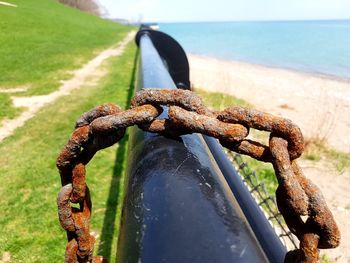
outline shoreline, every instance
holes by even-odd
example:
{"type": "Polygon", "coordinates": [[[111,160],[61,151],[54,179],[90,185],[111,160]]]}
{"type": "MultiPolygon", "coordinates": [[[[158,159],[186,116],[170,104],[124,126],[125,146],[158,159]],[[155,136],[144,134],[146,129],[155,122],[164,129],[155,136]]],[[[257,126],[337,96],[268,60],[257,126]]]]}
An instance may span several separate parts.
{"type": "Polygon", "coordinates": [[[191,82],[195,87],[209,91],[226,93],[248,101],[258,109],[288,118],[298,125],[307,139],[325,139],[331,147],[346,153],[350,153],[350,117],[350,80],[340,79],[336,77],[308,73],[282,68],[278,68],[238,61],[228,60],[222,60],[207,56],[188,54],[190,68],[191,82]]]}
{"type": "Polygon", "coordinates": [[[194,53],[186,53],[187,57],[192,57],[199,58],[207,60],[215,60],[228,63],[232,62],[233,63],[238,63],[243,65],[247,65],[257,67],[272,69],[288,71],[289,72],[294,72],[294,73],[308,76],[312,76],[318,78],[322,78],[322,79],[338,81],[339,82],[350,83],[350,77],[343,77],[337,76],[330,74],[323,73],[315,71],[314,72],[310,71],[310,72],[305,71],[286,67],[281,66],[277,66],[266,64],[252,62],[240,60],[219,58],[212,56],[194,53]]]}

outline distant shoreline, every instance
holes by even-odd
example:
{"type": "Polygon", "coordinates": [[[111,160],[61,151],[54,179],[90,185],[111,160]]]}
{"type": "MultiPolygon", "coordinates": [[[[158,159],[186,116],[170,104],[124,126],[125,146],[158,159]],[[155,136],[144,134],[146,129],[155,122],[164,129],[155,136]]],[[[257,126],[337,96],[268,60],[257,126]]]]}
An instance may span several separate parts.
{"type": "Polygon", "coordinates": [[[343,82],[348,83],[350,83],[350,78],[337,76],[335,75],[323,73],[315,71],[298,70],[298,69],[281,66],[279,66],[268,64],[258,63],[254,62],[235,59],[228,59],[218,58],[213,56],[194,53],[190,52],[191,53],[186,53],[188,57],[193,56],[191,57],[196,57],[211,60],[216,60],[225,62],[229,63],[231,62],[236,63],[240,63],[252,66],[274,69],[279,70],[285,70],[291,72],[297,73],[298,74],[302,74],[310,76],[310,75],[319,78],[326,79],[343,82]]]}
{"type": "MultiPolygon", "coordinates": [[[[298,19],[292,20],[227,20],[207,21],[173,21],[157,22],[160,26],[170,24],[190,24],[211,23],[258,23],[267,23],[272,22],[272,23],[276,22],[280,23],[287,22],[285,23],[292,22],[296,22],[294,23],[303,22],[336,22],[343,21],[347,22],[350,21],[350,19],[348,18],[340,18],[338,19],[304,19],[296,20],[298,19]]],[[[145,23],[153,23],[157,21],[155,21],[149,21],[145,23]]]]}
{"type": "Polygon", "coordinates": [[[190,70],[191,81],[195,88],[200,88],[209,91],[226,93],[245,100],[252,104],[257,108],[274,114],[283,116],[291,120],[301,127],[306,138],[325,138],[330,145],[334,148],[344,152],[350,153],[350,118],[350,80],[340,80],[336,78],[330,78],[326,76],[294,71],[288,69],[268,67],[260,65],[237,61],[227,60],[221,60],[214,58],[189,54],[190,70]]]}

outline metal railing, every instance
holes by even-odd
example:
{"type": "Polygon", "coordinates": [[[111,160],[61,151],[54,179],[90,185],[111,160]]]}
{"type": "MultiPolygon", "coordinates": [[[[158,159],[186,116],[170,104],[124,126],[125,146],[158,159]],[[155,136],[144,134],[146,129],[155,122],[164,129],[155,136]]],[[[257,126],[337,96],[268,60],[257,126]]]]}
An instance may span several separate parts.
{"type": "MultiPolygon", "coordinates": [[[[283,262],[286,250],[252,196],[215,139],[196,134],[170,138],[141,131],[137,128],[132,128],[130,132],[126,185],[118,247],[118,262],[263,262],[283,262]]],[[[138,32],[136,40],[140,49],[140,59],[137,89],[158,88],[190,88],[188,64],[185,53],[176,41],[164,33],[147,29],[143,29],[138,32]]],[[[160,117],[167,117],[167,110],[164,106],[164,111],[160,117]]]]}
{"type": "Polygon", "coordinates": [[[275,197],[270,195],[267,191],[264,182],[260,180],[254,171],[249,167],[248,163],[244,161],[242,155],[236,153],[228,150],[225,150],[228,157],[236,169],[237,173],[241,176],[243,181],[247,186],[251,194],[255,199],[259,206],[262,210],[274,229],[276,233],[282,241],[285,247],[286,247],[290,250],[297,249],[298,247],[298,242],[285,223],[284,219],[281,214],[278,210],[276,201],[275,197]]]}

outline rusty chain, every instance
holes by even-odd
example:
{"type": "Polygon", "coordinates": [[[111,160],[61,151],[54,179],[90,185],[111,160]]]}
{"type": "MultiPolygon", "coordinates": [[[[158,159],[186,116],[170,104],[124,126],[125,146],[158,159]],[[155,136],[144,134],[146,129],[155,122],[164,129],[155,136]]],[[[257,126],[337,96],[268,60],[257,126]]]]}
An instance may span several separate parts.
{"type": "Polygon", "coordinates": [[[296,160],[302,154],[304,147],[304,142],[302,134],[299,128],[289,120],[251,109],[239,107],[231,107],[219,112],[209,110],[198,96],[188,90],[146,89],[138,92],[132,100],[130,109],[123,111],[116,105],[112,104],[101,105],[83,114],[76,123],[75,130],[57,159],[57,165],[61,177],[62,187],[57,199],[59,220],[63,228],[67,231],[68,243],[65,256],[65,262],[108,262],[103,257],[97,256],[93,257],[94,236],[90,234],[89,223],[91,212],[91,200],[85,177],[85,167],[97,151],[110,146],[119,141],[123,136],[127,127],[137,125],[143,130],[170,136],[176,136],[192,133],[200,133],[217,138],[224,147],[239,153],[244,154],[261,161],[272,163],[279,183],[276,193],[277,205],[291,231],[300,240],[300,248],[287,253],[285,262],[318,262],[318,249],[334,248],[338,246],[340,241],[340,233],[331,213],[319,189],[309,180],[304,176],[296,160]],[[270,132],[269,146],[246,138],[251,128],[270,132]],[[169,106],[168,119],[156,119],[162,112],[162,106],[169,106]],[[78,204],[79,207],[72,207],[71,203],[78,204]]]}

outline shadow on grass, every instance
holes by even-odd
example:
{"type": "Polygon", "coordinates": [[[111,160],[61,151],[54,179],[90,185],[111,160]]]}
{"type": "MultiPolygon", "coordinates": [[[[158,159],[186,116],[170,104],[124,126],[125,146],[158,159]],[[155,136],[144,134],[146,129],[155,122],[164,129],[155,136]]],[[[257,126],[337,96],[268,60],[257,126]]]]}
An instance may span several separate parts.
{"type": "MultiPolygon", "coordinates": [[[[98,254],[110,260],[112,247],[113,242],[117,242],[117,240],[114,240],[114,233],[116,225],[116,218],[119,204],[118,203],[118,199],[123,170],[123,164],[125,160],[127,148],[128,137],[128,133],[126,133],[123,139],[119,141],[118,146],[116,153],[115,164],[112,177],[111,183],[107,200],[106,211],[104,217],[103,225],[101,233],[101,241],[98,250],[98,254]]],[[[127,97],[127,104],[129,105],[132,97],[134,93],[134,84],[136,76],[137,63],[138,59],[139,52],[137,48],[133,64],[133,68],[129,85],[129,91],[127,97]]]]}

